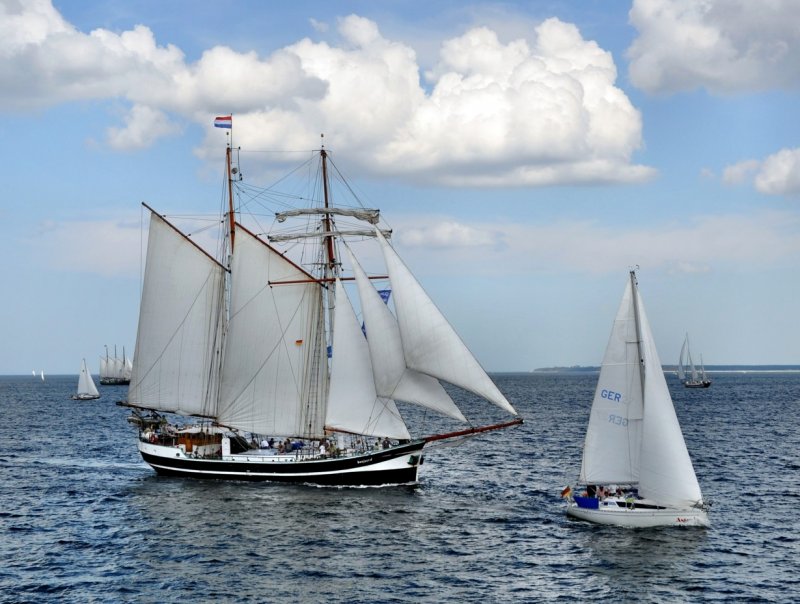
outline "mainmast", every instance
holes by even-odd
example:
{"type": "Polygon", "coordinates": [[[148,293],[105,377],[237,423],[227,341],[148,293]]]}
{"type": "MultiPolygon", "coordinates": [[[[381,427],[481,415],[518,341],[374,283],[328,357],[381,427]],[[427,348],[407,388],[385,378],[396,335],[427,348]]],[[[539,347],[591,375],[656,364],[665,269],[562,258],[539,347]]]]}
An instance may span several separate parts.
{"type": "MultiPolygon", "coordinates": [[[[326,278],[329,275],[335,275],[335,266],[336,262],[335,255],[331,224],[330,213],[324,212],[323,219],[324,229],[326,233],[325,241],[326,251],[326,278]]],[[[329,194],[329,186],[327,170],[327,153],[323,146],[320,152],[322,167],[323,190],[324,196],[324,207],[327,211],[330,207],[329,194]]]]}

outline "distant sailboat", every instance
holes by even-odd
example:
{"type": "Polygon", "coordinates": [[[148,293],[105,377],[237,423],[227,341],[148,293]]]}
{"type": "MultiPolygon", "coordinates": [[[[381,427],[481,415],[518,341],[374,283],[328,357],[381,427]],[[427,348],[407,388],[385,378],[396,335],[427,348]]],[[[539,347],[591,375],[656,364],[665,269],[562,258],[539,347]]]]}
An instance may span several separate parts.
{"type": "Polygon", "coordinates": [[[80,370],[77,392],[76,395],[73,395],[73,400],[91,400],[100,398],[99,392],[95,385],[92,377],[87,368],[85,359],[83,359],[80,370]]]}
{"type": "Polygon", "coordinates": [[[631,272],[604,357],[593,401],[585,440],[579,483],[580,496],[568,486],[561,494],[568,499],[567,515],[596,523],[630,527],[681,526],[709,526],[708,507],[704,501],[673,405],[638,288],[635,273],[631,272]]]}
{"type": "Polygon", "coordinates": [[[131,359],[126,357],[124,346],[122,358],[117,356],[116,345],[114,348],[114,357],[109,357],[108,346],[106,346],[106,356],[100,358],[100,381],[101,385],[129,385],[133,368],[131,359]]]}
{"type": "Polygon", "coordinates": [[[687,388],[708,388],[712,384],[711,380],[707,377],[702,360],[702,354],[699,372],[692,359],[689,343],[688,333],[687,332],[680,354],[677,372],[679,378],[687,388]]]}
{"type": "Polygon", "coordinates": [[[41,381],[45,381],[44,371],[42,369],[41,371],[40,378],[41,376],[41,381]]]}

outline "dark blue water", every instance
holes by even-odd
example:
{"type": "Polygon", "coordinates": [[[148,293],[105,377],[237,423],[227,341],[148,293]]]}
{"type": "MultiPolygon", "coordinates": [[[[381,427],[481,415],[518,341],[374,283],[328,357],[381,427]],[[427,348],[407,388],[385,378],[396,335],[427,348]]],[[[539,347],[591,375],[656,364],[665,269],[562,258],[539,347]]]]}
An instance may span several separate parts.
{"type": "Polygon", "coordinates": [[[102,399],[88,402],[69,401],[78,377],[50,377],[44,383],[29,378],[0,378],[0,477],[4,489],[0,509],[0,602],[518,602],[599,600],[621,602],[749,601],[791,602],[800,594],[798,515],[800,504],[800,374],[716,374],[710,390],[686,390],[670,379],[677,411],[705,497],[713,499],[712,529],[629,530],[601,527],[566,519],[558,492],[575,478],[596,375],[497,375],[498,385],[527,420],[524,426],[471,439],[462,445],[428,453],[417,488],[341,489],[272,484],[219,483],[157,477],[139,458],[126,410],[113,403],[124,396],[124,387],[101,387],[102,399]]]}

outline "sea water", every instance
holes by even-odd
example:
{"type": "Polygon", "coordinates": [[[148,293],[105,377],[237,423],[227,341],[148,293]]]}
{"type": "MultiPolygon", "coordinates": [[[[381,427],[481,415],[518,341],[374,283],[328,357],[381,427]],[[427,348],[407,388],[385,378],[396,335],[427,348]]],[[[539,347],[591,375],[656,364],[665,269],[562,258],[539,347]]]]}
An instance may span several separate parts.
{"type": "MultiPolygon", "coordinates": [[[[102,399],[84,402],[70,400],[78,377],[0,377],[0,478],[4,487],[0,515],[0,602],[532,602],[601,600],[619,602],[791,602],[800,594],[798,515],[800,504],[800,373],[716,373],[710,390],[689,390],[668,376],[677,412],[704,496],[712,500],[711,528],[617,529],[567,519],[559,491],[577,477],[584,434],[597,375],[494,375],[498,385],[525,419],[522,426],[473,438],[428,452],[417,487],[342,488],[161,478],[139,459],[134,429],[126,422],[127,410],[114,404],[125,396],[125,387],[101,387],[102,399]]],[[[480,422],[507,419],[484,410],[471,395],[453,392],[466,414],[480,422]]],[[[428,419],[415,409],[404,407],[413,430],[428,419]]]]}

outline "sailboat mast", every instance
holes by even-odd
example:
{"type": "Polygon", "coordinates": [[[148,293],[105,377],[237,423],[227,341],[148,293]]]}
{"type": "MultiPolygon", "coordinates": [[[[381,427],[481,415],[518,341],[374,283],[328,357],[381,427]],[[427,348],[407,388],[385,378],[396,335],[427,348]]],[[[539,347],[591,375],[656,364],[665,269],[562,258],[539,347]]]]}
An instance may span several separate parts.
{"type": "Polygon", "coordinates": [[[230,243],[231,251],[233,250],[235,234],[235,223],[233,199],[232,188],[231,159],[232,151],[230,143],[226,150],[227,178],[228,178],[229,208],[228,214],[229,218],[229,223],[230,243]]]}
{"type": "MultiPolygon", "coordinates": [[[[330,274],[335,274],[335,261],[334,245],[331,224],[330,213],[325,213],[323,219],[324,229],[326,234],[325,238],[326,252],[326,278],[330,274]]],[[[323,192],[324,194],[324,206],[326,210],[330,207],[329,196],[329,186],[327,168],[327,154],[324,148],[320,151],[322,166],[323,192]]]]}
{"type": "Polygon", "coordinates": [[[642,401],[644,401],[645,383],[645,376],[644,357],[642,347],[642,340],[640,322],[640,318],[638,302],[638,293],[635,275],[635,271],[630,271],[631,289],[633,300],[633,304],[637,344],[638,362],[640,377],[640,381],[642,393],[642,401]]]}

